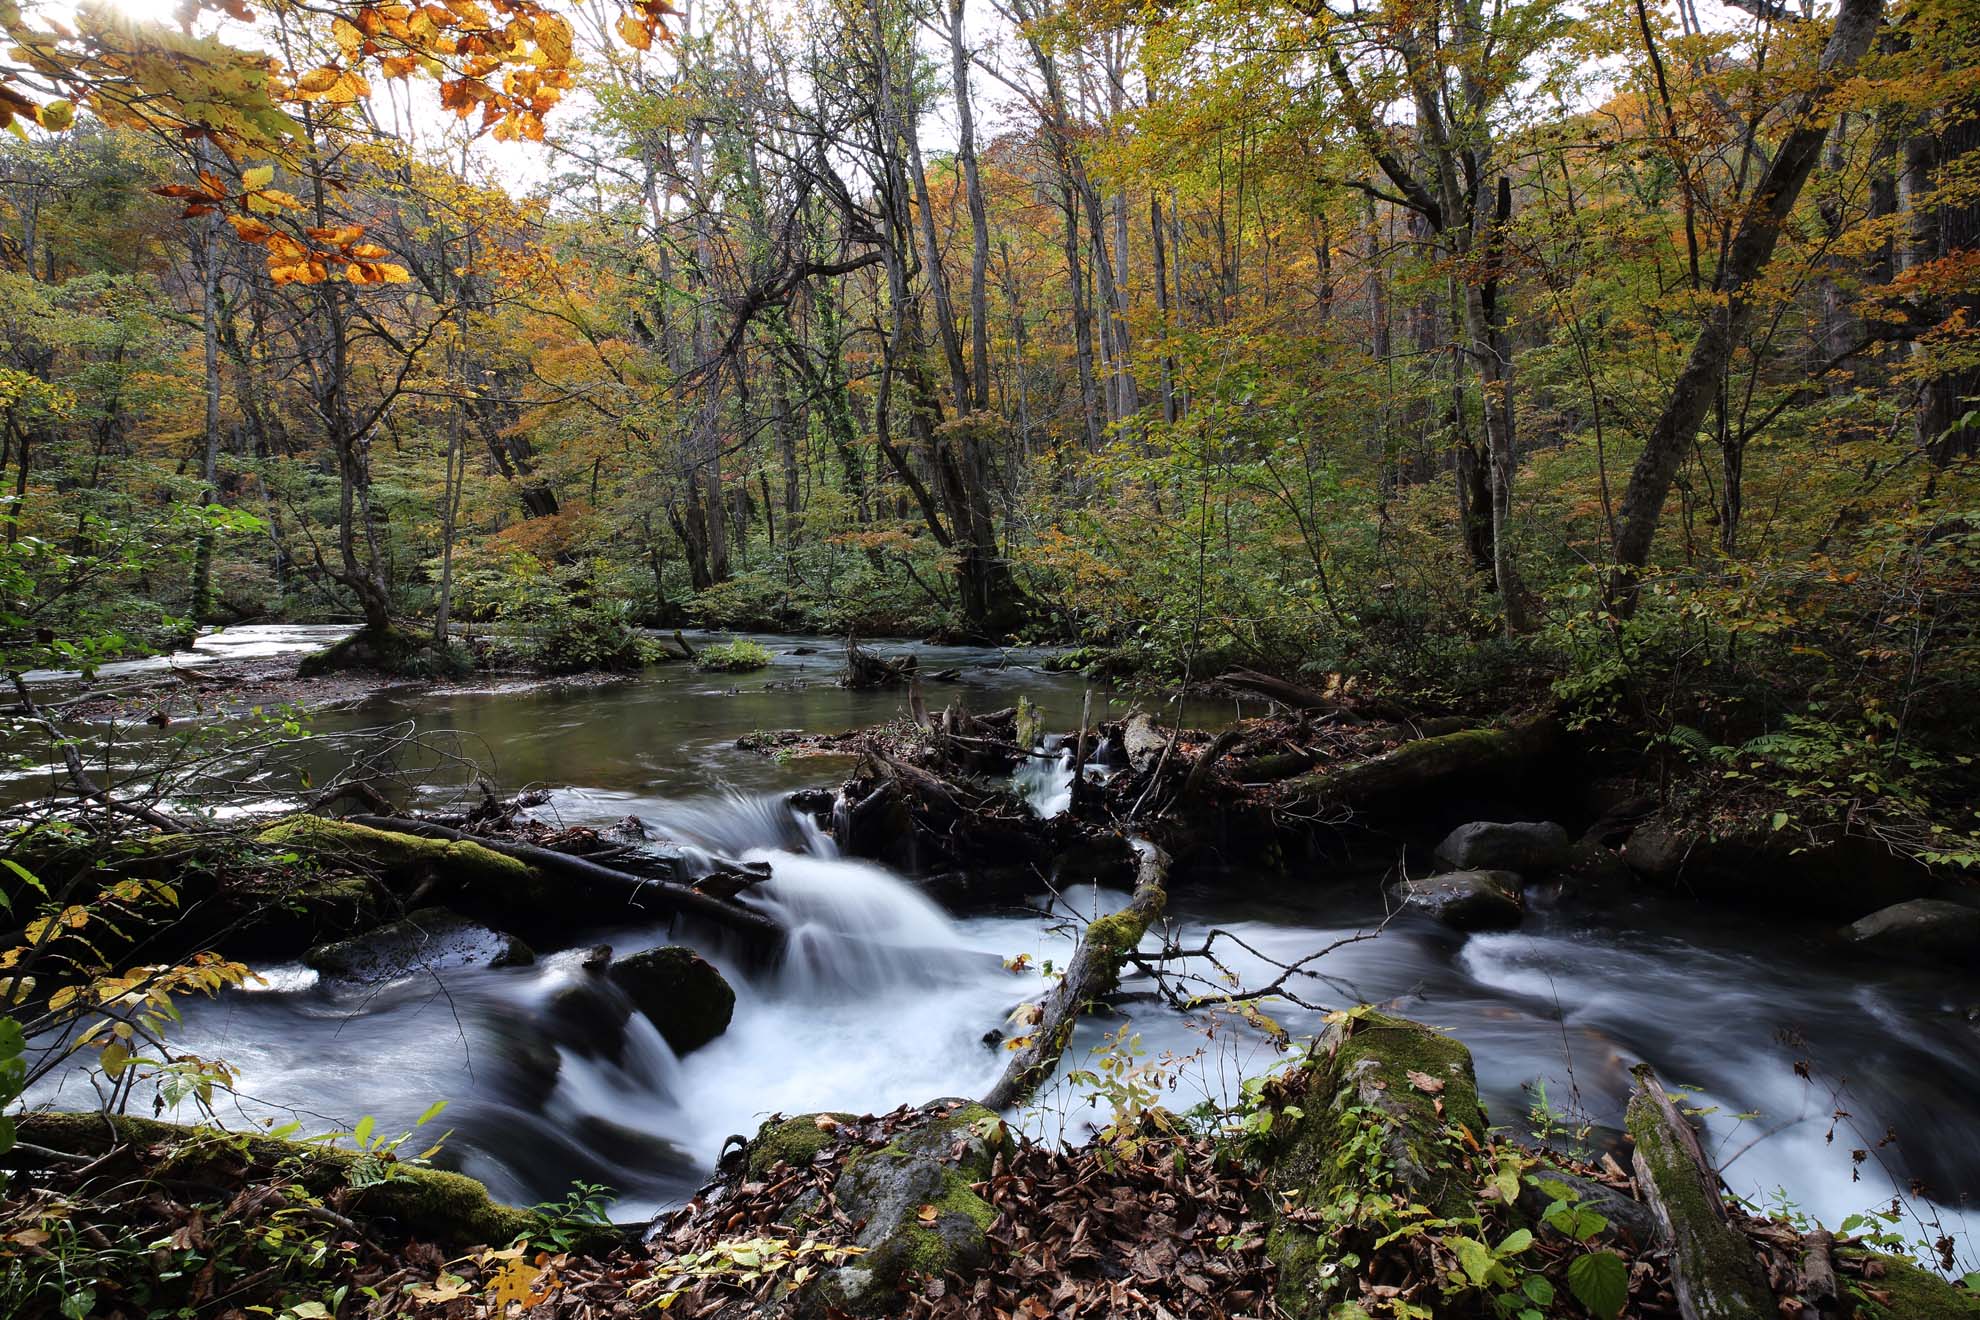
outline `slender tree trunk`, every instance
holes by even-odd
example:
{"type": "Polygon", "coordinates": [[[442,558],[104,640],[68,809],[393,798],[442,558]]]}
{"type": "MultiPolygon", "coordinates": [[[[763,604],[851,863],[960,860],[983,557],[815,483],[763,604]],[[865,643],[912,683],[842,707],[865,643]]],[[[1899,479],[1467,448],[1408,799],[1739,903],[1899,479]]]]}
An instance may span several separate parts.
{"type": "Polygon", "coordinates": [[[1639,571],[1646,565],[1665,501],[1678,467],[1723,382],[1732,354],[1754,316],[1749,288],[1770,262],[1782,229],[1819,157],[1828,129],[1827,94],[1867,51],[1882,17],[1883,0],[1842,0],[1835,26],[1823,52],[1817,84],[1787,109],[1786,118],[1793,125],[1746,205],[1715,282],[1724,302],[1708,313],[1638,459],[1620,504],[1609,596],[1613,608],[1626,615],[1635,608],[1639,571]]]}

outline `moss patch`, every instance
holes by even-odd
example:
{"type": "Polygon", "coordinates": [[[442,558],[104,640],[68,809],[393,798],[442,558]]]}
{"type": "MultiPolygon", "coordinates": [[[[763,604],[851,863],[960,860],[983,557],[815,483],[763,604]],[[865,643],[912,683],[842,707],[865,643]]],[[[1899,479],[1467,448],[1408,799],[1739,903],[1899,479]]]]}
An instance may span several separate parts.
{"type": "Polygon", "coordinates": [[[1841,1261],[1859,1264],[1874,1262],[1883,1271],[1878,1278],[1844,1277],[1844,1286],[1857,1303],[1856,1320],[1980,1320],[1980,1295],[1900,1258],[1844,1247],[1836,1252],[1841,1261]]]}
{"type": "MultiPolygon", "coordinates": [[[[795,1165],[806,1164],[835,1139],[835,1130],[818,1126],[819,1115],[804,1115],[779,1122],[763,1124],[749,1145],[746,1166],[752,1177],[760,1177],[780,1163],[795,1165]]],[[[856,1116],[845,1113],[822,1115],[842,1123],[855,1121],[856,1116]]]]}
{"type": "Polygon", "coordinates": [[[1716,1187],[1708,1186],[1682,1142],[1682,1135],[1670,1132],[1654,1099],[1640,1088],[1628,1104],[1626,1119],[1645,1193],[1654,1205],[1660,1206],[1673,1231],[1673,1271],[1680,1300],[1691,1302],[1691,1312],[1709,1320],[1773,1320],[1777,1308],[1748,1240],[1725,1223],[1716,1187]]]}
{"type": "MultiPolygon", "coordinates": [[[[19,1138],[32,1144],[79,1154],[101,1155],[115,1142],[125,1144],[149,1167],[148,1176],[167,1181],[182,1180],[230,1186],[256,1174],[266,1175],[278,1169],[319,1196],[348,1185],[353,1166],[362,1158],[357,1152],[138,1118],[87,1113],[33,1113],[20,1118],[19,1138]]],[[[453,1245],[505,1245],[517,1237],[543,1233],[545,1221],[531,1212],[492,1202],[484,1185],[463,1175],[436,1169],[397,1165],[392,1180],[356,1191],[348,1211],[362,1219],[391,1222],[407,1236],[453,1245]]]]}

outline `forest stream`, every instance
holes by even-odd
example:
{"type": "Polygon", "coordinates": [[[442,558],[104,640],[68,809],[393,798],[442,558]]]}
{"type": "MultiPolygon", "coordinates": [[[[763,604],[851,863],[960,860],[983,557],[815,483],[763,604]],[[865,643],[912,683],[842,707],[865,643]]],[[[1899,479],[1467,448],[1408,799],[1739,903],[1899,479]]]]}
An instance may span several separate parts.
{"type": "MultiPolygon", "coordinates": [[[[609,686],[388,692],[315,717],[319,734],[409,724],[428,737],[450,732],[502,787],[550,786],[538,813],[566,824],[608,826],[629,816],[713,859],[769,862],[773,879],[749,895],[797,934],[772,966],[696,933],[693,940],[737,989],[733,1025],[710,1045],[678,1059],[646,1018],[571,993],[586,947],[608,943],[619,955],[680,940],[665,924],[605,929],[543,949],[533,966],[429,974],[365,990],[334,991],[301,965],[261,966],[262,987],[188,1005],[180,1046],[239,1069],[242,1118],[296,1117],[306,1132],[348,1128],[363,1114],[395,1133],[440,1099],[450,1134],[440,1157],[517,1204],[559,1198],[575,1178],[614,1189],[619,1219],[642,1216],[692,1194],[732,1135],[748,1136],[769,1113],[884,1109],[941,1095],[981,1095],[1004,1065],[997,1036],[1048,960],[1065,961],[1074,933],[1043,915],[1048,906],[1086,916],[1123,904],[1127,894],[1042,876],[1034,909],[947,912],[907,877],[848,858],[782,795],[837,782],[843,763],[736,746],[762,730],[834,731],[901,717],[904,695],[837,687],[838,659],[813,638],[757,636],[776,656],[769,670],[732,678],[670,665],[609,686]]],[[[1731,911],[1620,883],[1539,887],[1519,930],[1466,936],[1412,915],[1326,956],[1302,997],[1336,1006],[1372,1001],[1454,1033],[1475,1051],[1482,1095],[1496,1124],[1600,1152],[1616,1140],[1633,1064],[1644,1061],[1707,1108],[1708,1149],[1735,1191],[1771,1208],[1786,1203],[1831,1225],[1919,1180],[1939,1199],[1909,1203],[1969,1246],[1980,1187],[1980,1141],[1966,1100],[1980,1090],[1979,988],[1919,967],[1841,964],[1829,920],[1731,911]]],[[[1293,877],[1236,874],[1172,887],[1170,912],[1185,940],[1213,925],[1284,961],[1384,922],[1382,880],[1405,860],[1400,856],[1297,864],[1293,877]]],[[[1060,1073],[1074,1069],[1129,1016],[1148,1060],[1176,1057],[1171,1109],[1230,1093],[1282,1057],[1270,1038],[1235,1019],[1188,1021],[1130,974],[1116,1015],[1085,1018],[1060,1073]]],[[[942,692],[983,710],[1029,696],[1055,729],[1076,724],[1087,679],[1044,672],[1037,653],[917,646],[923,672],[961,670],[942,692]]],[[[1064,1082],[1045,1090],[1026,1120],[1033,1132],[1079,1134],[1095,1112],[1064,1082]]],[[[321,629],[238,629],[205,650],[270,654],[322,644],[321,629]]],[[[1046,812],[1064,801],[1070,755],[1026,772],[1025,794],[1046,812]]],[[[80,1072],[48,1082],[30,1102],[84,1108],[96,1102],[80,1072]]],[[[1319,1014],[1268,1003],[1264,1010],[1297,1040],[1319,1028],[1319,1014]]],[[[1182,720],[1207,729],[1247,711],[1218,702],[1188,704],[1182,720]]]]}

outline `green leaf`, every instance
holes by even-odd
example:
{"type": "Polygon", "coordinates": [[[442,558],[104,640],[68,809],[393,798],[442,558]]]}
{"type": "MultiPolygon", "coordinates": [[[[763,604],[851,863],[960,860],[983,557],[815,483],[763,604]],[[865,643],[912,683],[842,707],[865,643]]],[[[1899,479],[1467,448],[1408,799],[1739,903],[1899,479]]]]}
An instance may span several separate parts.
{"type": "Polygon", "coordinates": [[[1614,1320],[1627,1304],[1629,1289],[1629,1270],[1622,1258],[1614,1252],[1598,1251],[1579,1256],[1568,1266],[1568,1283],[1570,1291],[1578,1302],[1599,1320],[1614,1320]]]}
{"type": "Polygon", "coordinates": [[[444,1099],[432,1103],[416,1120],[415,1126],[424,1125],[439,1114],[447,1107],[448,1101],[444,1099]]]}
{"type": "Polygon", "coordinates": [[[371,1115],[366,1115],[359,1120],[354,1129],[353,1135],[356,1142],[359,1146],[368,1146],[371,1135],[375,1127],[375,1119],[371,1115]]]}

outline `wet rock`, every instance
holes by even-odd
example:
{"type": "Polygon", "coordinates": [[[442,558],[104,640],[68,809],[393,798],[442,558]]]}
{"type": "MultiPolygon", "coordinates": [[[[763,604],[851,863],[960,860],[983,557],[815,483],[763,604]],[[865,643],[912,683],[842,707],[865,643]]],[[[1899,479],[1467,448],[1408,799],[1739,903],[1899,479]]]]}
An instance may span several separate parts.
{"type": "Polygon", "coordinates": [[[686,1054],[723,1034],[732,1018],[736,994],[716,968],[692,950],[681,946],[669,946],[637,953],[613,962],[606,974],[655,1025],[677,1054],[686,1054]]]}
{"type": "Polygon", "coordinates": [[[1773,831],[1761,828],[1715,836],[1698,829],[1653,817],[1633,828],[1622,850],[1629,869],[1645,879],[1681,888],[1700,899],[1736,905],[1769,907],[1788,902],[1799,911],[1848,919],[1870,908],[1938,894],[1940,884],[1929,869],[1892,851],[1876,839],[1853,835],[1815,839],[1793,830],[1773,831]]]}
{"type": "Polygon", "coordinates": [[[600,974],[586,973],[555,989],[544,1003],[543,1025],[555,1042],[587,1058],[603,1057],[617,1063],[623,1058],[627,1025],[633,1008],[628,999],[600,974]]]}
{"type": "Polygon", "coordinates": [[[1564,868],[1570,860],[1571,841],[1564,827],[1552,822],[1498,822],[1478,821],[1457,827],[1438,845],[1435,854],[1439,861],[1457,871],[1486,870],[1505,870],[1536,877],[1564,868]]]}
{"type": "Polygon", "coordinates": [[[366,985],[420,973],[475,967],[494,968],[529,965],[535,956],[522,941],[442,908],[422,909],[361,936],[312,948],[303,959],[327,981],[366,985]]]}
{"type": "Polygon", "coordinates": [[[1938,899],[1915,899],[1880,909],[1844,928],[1843,937],[1855,946],[1871,952],[1909,957],[1920,954],[1959,962],[1969,959],[1980,946],[1980,909],[1938,899]]]}
{"type": "Polygon", "coordinates": [[[1404,907],[1420,911],[1453,928],[1465,931],[1517,928],[1524,914],[1520,892],[1521,878],[1513,872],[1500,870],[1462,871],[1400,881],[1389,887],[1392,898],[1404,907]]]}
{"type": "Polygon", "coordinates": [[[1367,1189],[1356,1184],[1364,1157],[1348,1157],[1343,1150],[1373,1126],[1395,1183],[1384,1191],[1428,1206],[1437,1216],[1456,1219],[1475,1214],[1471,1176],[1452,1176],[1464,1148],[1453,1135],[1460,1127],[1475,1135],[1487,1132],[1469,1051],[1463,1044],[1416,1022],[1365,1011],[1335,1024],[1313,1043],[1308,1064],[1294,1075],[1276,1105],[1275,1142],[1266,1176],[1274,1207],[1294,1207],[1289,1213],[1274,1213],[1266,1244],[1281,1274],[1276,1300],[1283,1313],[1306,1320],[1328,1315],[1349,1272],[1332,1267],[1343,1249],[1360,1250],[1368,1243],[1342,1243],[1327,1224],[1313,1222],[1304,1208],[1329,1206],[1367,1189]]]}

